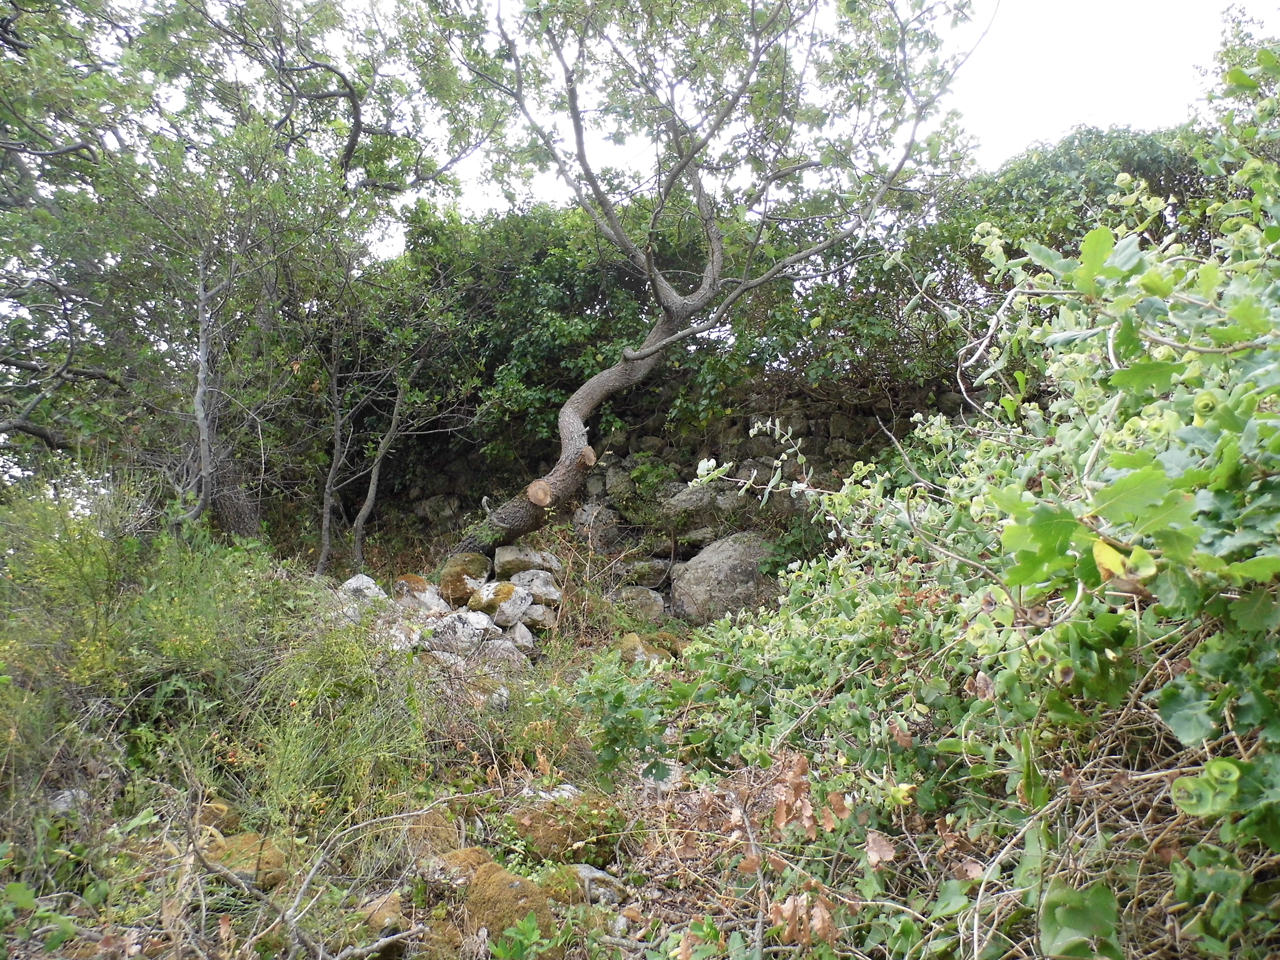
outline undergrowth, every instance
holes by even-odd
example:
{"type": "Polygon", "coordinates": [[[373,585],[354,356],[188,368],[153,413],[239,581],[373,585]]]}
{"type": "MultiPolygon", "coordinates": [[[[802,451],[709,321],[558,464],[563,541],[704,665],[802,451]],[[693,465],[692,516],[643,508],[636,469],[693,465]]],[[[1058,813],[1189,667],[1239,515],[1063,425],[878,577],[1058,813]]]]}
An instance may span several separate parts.
{"type": "MultiPolygon", "coordinates": [[[[1280,571],[1280,286],[1280,169],[1254,155],[1266,135],[1241,112],[1204,159],[1246,196],[1213,209],[1218,232],[1212,257],[1191,256],[1172,236],[1154,245],[1144,232],[1166,205],[1126,175],[1118,178],[1108,222],[1087,234],[1075,258],[1030,242],[1015,260],[997,228],[984,223],[976,236],[1008,296],[960,356],[962,368],[999,398],[970,408],[961,422],[924,419],[886,467],[864,464],[839,492],[775,482],[774,494],[816,498],[839,550],[788,570],[779,611],[716,624],[679,664],[628,670],[606,661],[580,683],[581,697],[597,709],[602,759],[617,764],[638,756],[654,773],[679,762],[695,786],[723,785],[742,799],[730,822],[691,818],[685,865],[700,862],[707,886],[734,890],[738,919],[761,917],[751,937],[684,933],[670,944],[683,955],[756,955],[772,943],[855,957],[1273,957],[1280,948],[1280,727],[1277,576],[1280,571]]],[[[1263,50],[1254,73],[1280,76],[1280,61],[1263,50]]],[[[1237,69],[1230,94],[1257,89],[1250,74],[1237,69]]],[[[708,479],[728,470],[707,463],[708,479]]]]}

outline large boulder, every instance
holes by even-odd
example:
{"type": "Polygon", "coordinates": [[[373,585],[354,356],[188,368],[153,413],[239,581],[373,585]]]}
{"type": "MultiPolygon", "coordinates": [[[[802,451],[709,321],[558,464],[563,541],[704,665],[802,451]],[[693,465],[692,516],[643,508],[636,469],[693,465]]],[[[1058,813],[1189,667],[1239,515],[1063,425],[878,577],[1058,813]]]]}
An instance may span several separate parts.
{"type": "Polygon", "coordinates": [[[676,616],[695,623],[705,623],[744,609],[752,609],[775,598],[778,591],[776,580],[761,573],[759,568],[769,551],[769,545],[758,533],[742,532],[714,542],[687,563],[672,567],[672,608],[676,616]]]}

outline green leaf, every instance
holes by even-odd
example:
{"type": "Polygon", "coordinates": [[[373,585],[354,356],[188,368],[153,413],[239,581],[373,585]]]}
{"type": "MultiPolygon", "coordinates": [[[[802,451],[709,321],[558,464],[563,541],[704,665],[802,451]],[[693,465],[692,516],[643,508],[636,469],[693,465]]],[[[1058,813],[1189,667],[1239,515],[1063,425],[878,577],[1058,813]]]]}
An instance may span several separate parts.
{"type": "Polygon", "coordinates": [[[1236,582],[1252,581],[1265,582],[1271,581],[1280,570],[1280,557],[1274,556],[1259,556],[1248,560],[1232,563],[1226,566],[1226,574],[1236,582]]]}
{"type": "Polygon", "coordinates": [[[36,910],[38,905],[35,893],[27,884],[15,881],[7,884],[4,889],[5,899],[19,909],[28,910],[36,910]]]}
{"type": "Polygon", "coordinates": [[[1161,716],[1181,742],[1187,745],[1196,745],[1215,735],[1218,727],[1211,700],[1184,677],[1179,677],[1165,686],[1159,695],[1159,711],[1161,716]]]}
{"type": "Polygon", "coordinates": [[[1258,83],[1241,68],[1237,67],[1230,70],[1223,76],[1223,80],[1228,86],[1240,88],[1247,91],[1256,91],[1259,87],[1258,83]]]}
{"type": "Polygon", "coordinates": [[[1141,264],[1142,258],[1140,247],[1140,239],[1138,233],[1131,233],[1116,244],[1113,252],[1106,265],[1115,267],[1125,273],[1129,273],[1141,264]]]}
{"type": "MultiPolygon", "coordinates": [[[[1190,528],[1194,521],[1194,497],[1180,491],[1171,491],[1160,503],[1142,512],[1133,525],[1134,536],[1153,535],[1173,527],[1190,528]]],[[[1168,548],[1157,543],[1166,553],[1168,548]]],[[[1190,540],[1190,545],[1194,547],[1194,540],[1190,540]]]]}
{"type": "Polygon", "coordinates": [[[943,882],[939,890],[938,897],[930,914],[930,919],[938,919],[956,915],[964,911],[969,906],[969,898],[964,894],[961,882],[956,880],[948,880],[943,882]]]}
{"type": "Polygon", "coordinates": [[[1231,618],[1242,629],[1250,631],[1264,631],[1273,629],[1280,625],[1280,607],[1268,589],[1255,587],[1230,604],[1228,611],[1231,618]]]}
{"type": "Polygon", "coordinates": [[[1118,959],[1121,955],[1115,937],[1119,910],[1113,893],[1103,884],[1096,884],[1082,891],[1071,888],[1059,877],[1054,877],[1044,895],[1040,921],[1041,950],[1046,956],[1092,958],[1101,955],[1118,959]]]}
{"type": "Polygon", "coordinates": [[[1117,371],[1110,378],[1110,385],[1116,388],[1143,391],[1154,387],[1158,393],[1166,393],[1170,388],[1174,377],[1185,372],[1187,366],[1180,362],[1149,361],[1132,364],[1128,369],[1117,371]]]}
{"type": "Polygon", "coordinates": [[[1134,472],[1096,493],[1092,499],[1091,512],[1114,523],[1132,521],[1144,511],[1160,503],[1169,491],[1169,479],[1161,468],[1152,466],[1134,472]]]}
{"type": "Polygon", "coordinates": [[[1076,289],[1082,292],[1092,294],[1097,292],[1097,285],[1095,281],[1115,246],[1115,239],[1110,229],[1103,225],[1090,231],[1081,243],[1081,255],[1080,264],[1074,273],[1073,282],[1076,289]]]}
{"type": "Polygon", "coordinates": [[[1171,278],[1167,277],[1156,267],[1152,267],[1141,276],[1138,281],[1139,285],[1143,291],[1153,296],[1166,299],[1172,295],[1174,288],[1174,284],[1171,278]]]}

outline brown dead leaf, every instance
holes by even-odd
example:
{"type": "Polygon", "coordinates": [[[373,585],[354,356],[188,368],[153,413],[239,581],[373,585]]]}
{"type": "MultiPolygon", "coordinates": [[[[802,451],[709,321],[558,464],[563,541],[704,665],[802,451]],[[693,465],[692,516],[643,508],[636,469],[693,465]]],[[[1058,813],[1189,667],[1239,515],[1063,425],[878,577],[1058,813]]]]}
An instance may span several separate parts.
{"type": "Polygon", "coordinates": [[[1165,841],[1157,844],[1154,849],[1155,854],[1165,866],[1169,866],[1175,859],[1180,860],[1184,859],[1184,855],[1178,841],[1165,841]]]}
{"type": "Polygon", "coordinates": [[[836,821],[831,809],[828,805],[822,808],[821,820],[824,831],[831,832],[836,828],[836,821]]]}
{"type": "Polygon", "coordinates": [[[953,874],[957,880],[977,880],[983,875],[983,865],[970,857],[953,868],[953,874]]]}
{"type": "Polygon", "coordinates": [[[737,872],[744,874],[754,874],[760,869],[761,861],[761,856],[757,853],[754,853],[742,859],[737,866],[737,872]]]}
{"type": "Polygon", "coordinates": [[[914,737],[899,723],[894,723],[892,729],[892,734],[893,738],[898,745],[904,749],[910,749],[914,743],[914,737]]]}
{"type": "Polygon", "coordinates": [[[778,873],[784,872],[787,866],[786,859],[775,853],[771,852],[766,855],[766,861],[771,869],[778,873]]]}
{"type": "Polygon", "coordinates": [[[974,679],[974,692],[981,699],[987,701],[994,701],[996,696],[995,685],[991,678],[984,671],[979,671],[974,679]]]}
{"type": "Polygon", "coordinates": [[[834,946],[836,941],[837,933],[828,902],[824,898],[820,898],[810,912],[809,926],[813,936],[825,942],[829,945],[834,946]]]}
{"type": "Polygon", "coordinates": [[[874,870],[880,863],[891,861],[896,857],[896,847],[890,838],[874,829],[867,832],[866,848],[868,859],[868,863],[874,870]]]}
{"type": "Polygon", "coordinates": [[[850,815],[851,811],[847,803],[847,798],[842,794],[836,793],[828,796],[827,801],[829,807],[836,818],[842,821],[850,815]]]}
{"type": "Polygon", "coordinates": [[[634,905],[630,905],[621,911],[621,916],[633,923],[638,923],[643,920],[643,916],[638,907],[634,905]]]}
{"type": "Polygon", "coordinates": [[[780,933],[780,940],[785,944],[797,942],[800,935],[799,927],[804,911],[804,903],[798,895],[792,895],[784,902],[771,904],[769,916],[772,924],[783,928],[780,933]]]}
{"type": "Polygon", "coordinates": [[[807,838],[811,841],[816,840],[817,834],[817,821],[813,811],[812,805],[808,797],[805,797],[800,800],[799,806],[800,812],[800,821],[805,831],[807,838]]]}
{"type": "Polygon", "coordinates": [[[682,936],[678,950],[678,960],[692,960],[693,937],[687,929],[682,936]]]}

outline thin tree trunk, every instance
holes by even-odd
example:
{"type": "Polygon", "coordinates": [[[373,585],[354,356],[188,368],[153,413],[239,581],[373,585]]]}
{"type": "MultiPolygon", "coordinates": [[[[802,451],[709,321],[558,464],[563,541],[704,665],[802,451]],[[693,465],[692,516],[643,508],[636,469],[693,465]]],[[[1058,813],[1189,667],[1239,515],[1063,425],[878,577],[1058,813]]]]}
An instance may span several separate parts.
{"type": "MultiPolygon", "coordinates": [[[[550,472],[541,479],[550,492],[550,500],[544,507],[534,503],[527,491],[507,501],[477,525],[473,526],[454,548],[453,553],[475,552],[491,555],[497,547],[513,543],[520,537],[540,528],[557,508],[578,494],[595,459],[594,452],[588,452],[586,421],[605,400],[642,382],[660,362],[661,350],[635,360],[623,360],[590,378],[562,406],[558,419],[561,447],[559,459],[550,472]]],[[[640,351],[661,343],[680,329],[682,318],[665,311],[663,317],[650,332],[640,351]]]]}
{"type": "Polygon", "coordinates": [[[408,376],[400,381],[390,422],[380,441],[371,469],[366,495],[352,527],[353,539],[352,562],[356,571],[363,572],[365,561],[363,548],[365,525],[375,506],[381,468],[392,445],[399,435],[404,403],[409,389],[421,366],[421,360],[413,366],[408,376]]]}
{"type": "Polygon", "coordinates": [[[347,419],[342,413],[338,373],[336,367],[330,372],[330,395],[333,413],[333,449],[331,465],[326,477],[322,500],[321,547],[315,570],[317,576],[324,575],[332,552],[332,515],[337,486],[337,481],[347,456],[348,440],[343,436],[347,419]]]}
{"type": "Polygon", "coordinates": [[[212,497],[214,480],[214,459],[211,421],[207,402],[211,372],[212,329],[214,317],[212,302],[226,286],[226,280],[209,290],[207,286],[207,267],[203,254],[198,260],[197,297],[197,310],[198,330],[196,386],[193,397],[193,411],[198,432],[198,469],[197,486],[199,491],[197,501],[183,517],[184,522],[192,522],[199,518],[207,508],[212,497]]]}

